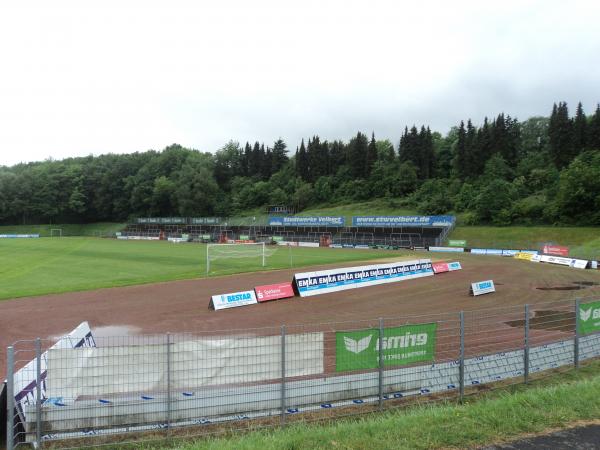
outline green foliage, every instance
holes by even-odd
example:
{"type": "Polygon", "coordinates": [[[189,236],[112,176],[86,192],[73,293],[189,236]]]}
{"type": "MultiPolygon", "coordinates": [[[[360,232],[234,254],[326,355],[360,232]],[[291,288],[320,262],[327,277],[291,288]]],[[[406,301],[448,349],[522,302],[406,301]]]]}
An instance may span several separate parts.
{"type": "Polygon", "coordinates": [[[469,213],[469,219],[486,223],[597,223],[596,159],[591,155],[600,151],[600,106],[587,118],[580,103],[573,118],[569,118],[567,104],[560,101],[549,118],[537,116],[521,122],[502,113],[478,126],[468,118],[443,136],[424,125],[405,127],[396,153],[391,142],[358,132],[348,143],[338,140],[328,142],[315,135],[301,142],[293,158],[288,158],[286,142],[279,138],[271,147],[259,142],[241,144],[230,140],[214,154],[203,153],[174,144],[161,151],[46,161],[0,168],[0,223],[13,223],[123,221],[136,216],[226,216],[250,210],[261,211],[269,204],[287,204],[301,211],[316,204],[364,201],[380,198],[415,207],[422,213],[469,213]],[[579,153],[581,162],[571,165],[579,153]]]}
{"type": "Polygon", "coordinates": [[[590,151],[582,154],[577,158],[561,173],[558,192],[556,201],[562,220],[566,222],[600,225],[600,151],[590,151]]]}
{"type": "Polygon", "coordinates": [[[441,180],[433,179],[425,182],[414,194],[413,199],[413,203],[420,213],[433,215],[442,214],[453,209],[453,205],[450,194],[449,183],[447,180],[441,180]]]}
{"type": "Polygon", "coordinates": [[[502,179],[493,180],[483,188],[475,200],[475,211],[480,221],[486,223],[492,223],[496,225],[509,225],[511,221],[510,210],[514,195],[514,187],[508,182],[502,179]]]}

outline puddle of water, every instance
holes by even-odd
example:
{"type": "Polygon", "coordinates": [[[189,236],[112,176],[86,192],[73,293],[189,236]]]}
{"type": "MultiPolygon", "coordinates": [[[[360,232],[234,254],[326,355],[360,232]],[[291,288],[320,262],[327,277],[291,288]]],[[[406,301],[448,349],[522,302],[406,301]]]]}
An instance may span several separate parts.
{"type": "Polygon", "coordinates": [[[133,326],[119,325],[112,326],[96,327],[92,329],[92,333],[94,337],[98,337],[102,338],[109,337],[120,337],[129,336],[137,334],[141,329],[133,326]]]}
{"type": "MultiPolygon", "coordinates": [[[[573,332],[575,328],[575,313],[567,311],[544,310],[534,311],[534,316],[530,318],[529,323],[530,329],[547,330],[569,332],[573,332]]],[[[512,327],[521,328],[525,327],[525,319],[508,321],[507,320],[506,324],[512,327]]]]}
{"type": "Polygon", "coordinates": [[[547,287],[536,287],[536,289],[545,291],[548,290],[568,291],[573,290],[578,290],[585,289],[585,287],[583,286],[549,286],[547,287]]]}
{"type": "Polygon", "coordinates": [[[574,281],[572,285],[558,286],[544,286],[536,287],[536,289],[541,290],[579,290],[594,286],[600,285],[600,283],[592,281],[574,281]]]}

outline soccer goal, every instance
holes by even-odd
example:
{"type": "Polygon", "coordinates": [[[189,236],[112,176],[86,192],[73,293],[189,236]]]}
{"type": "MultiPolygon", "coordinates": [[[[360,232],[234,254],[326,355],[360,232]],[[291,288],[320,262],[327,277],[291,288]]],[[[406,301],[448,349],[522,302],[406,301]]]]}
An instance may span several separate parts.
{"type": "Polygon", "coordinates": [[[236,265],[240,265],[247,266],[251,264],[259,265],[266,268],[266,258],[270,256],[277,250],[273,249],[268,249],[265,243],[240,243],[238,244],[207,244],[206,249],[206,273],[209,274],[212,268],[214,268],[214,262],[218,260],[232,260],[228,266],[232,267],[236,265]],[[242,261],[233,261],[238,259],[242,261]]]}
{"type": "Polygon", "coordinates": [[[49,236],[54,237],[62,237],[62,228],[52,228],[50,231],[51,235],[49,236]]]}

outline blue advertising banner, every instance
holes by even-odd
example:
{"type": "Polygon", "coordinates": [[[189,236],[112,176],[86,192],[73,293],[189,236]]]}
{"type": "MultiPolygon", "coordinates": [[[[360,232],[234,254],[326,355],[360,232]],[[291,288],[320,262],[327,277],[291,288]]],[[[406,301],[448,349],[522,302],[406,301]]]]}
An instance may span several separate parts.
{"type": "Polygon", "coordinates": [[[270,216],[268,222],[269,226],[331,226],[340,227],[345,225],[345,218],[341,216],[308,216],[304,217],[298,216],[288,216],[282,217],[270,216]]]}
{"type": "Polygon", "coordinates": [[[433,227],[449,227],[453,225],[455,220],[455,216],[354,216],[352,219],[352,226],[357,227],[420,227],[424,226],[433,227]]]}
{"type": "Polygon", "coordinates": [[[41,236],[38,234],[0,234],[0,238],[38,238],[41,236]]]}
{"type": "Polygon", "coordinates": [[[321,271],[295,274],[294,281],[300,296],[304,297],[362,287],[371,286],[434,275],[431,260],[425,259],[364,266],[325,270],[321,271]]]}

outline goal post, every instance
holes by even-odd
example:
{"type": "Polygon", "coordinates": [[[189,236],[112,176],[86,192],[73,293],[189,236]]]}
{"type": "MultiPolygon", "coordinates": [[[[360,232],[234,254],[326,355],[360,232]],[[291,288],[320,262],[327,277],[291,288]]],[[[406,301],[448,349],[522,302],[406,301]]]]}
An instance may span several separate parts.
{"type": "Polygon", "coordinates": [[[264,242],[258,243],[246,243],[224,244],[206,244],[206,270],[207,276],[210,272],[211,266],[211,262],[220,259],[254,258],[260,259],[262,268],[266,266],[266,262],[267,250],[264,242]]]}
{"type": "Polygon", "coordinates": [[[62,228],[53,228],[51,229],[50,230],[50,237],[56,237],[54,236],[62,237],[62,228]]]}

